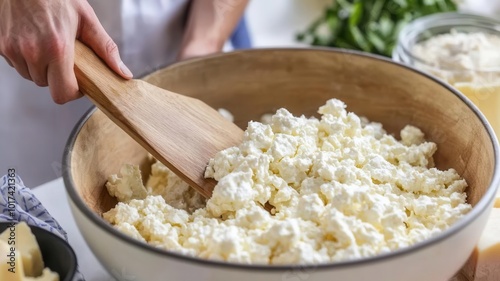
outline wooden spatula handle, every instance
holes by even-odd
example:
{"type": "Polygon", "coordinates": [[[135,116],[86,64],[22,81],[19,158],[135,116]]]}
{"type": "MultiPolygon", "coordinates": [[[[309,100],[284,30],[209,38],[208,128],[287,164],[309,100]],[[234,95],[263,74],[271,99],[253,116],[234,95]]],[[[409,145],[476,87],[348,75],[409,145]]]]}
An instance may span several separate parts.
{"type": "MultiPolygon", "coordinates": [[[[176,127],[176,120],[182,115],[181,111],[189,107],[193,103],[199,104],[196,100],[186,97],[155,87],[140,80],[126,80],[113,71],[89,48],[77,40],[75,44],[75,73],[80,91],[85,95],[116,124],[150,153],[167,166],[206,197],[210,197],[216,182],[211,179],[203,179],[204,169],[203,164],[193,165],[199,169],[197,171],[189,167],[170,165],[171,161],[180,162],[173,158],[176,154],[171,151],[182,151],[182,149],[161,145],[163,137],[155,132],[169,131],[168,126],[176,128],[176,133],[170,135],[171,140],[186,134],[187,129],[190,133],[191,128],[176,127]],[[161,123],[156,122],[154,117],[163,112],[161,123]],[[158,153],[159,149],[168,150],[171,158],[166,158],[167,153],[158,153]],[[189,177],[185,175],[191,173],[189,177]]],[[[196,134],[192,139],[196,142],[196,134]]],[[[189,159],[188,155],[182,156],[189,159]]],[[[200,158],[201,161],[209,160],[200,158]]],[[[183,150],[182,154],[186,154],[183,150]]]]}
{"type": "Polygon", "coordinates": [[[90,49],[81,42],[75,41],[75,73],[81,92],[87,96],[94,104],[129,135],[156,158],[198,191],[209,199],[216,184],[216,180],[204,178],[204,174],[208,160],[222,150],[239,144],[243,138],[243,131],[234,124],[226,120],[214,109],[199,100],[165,90],[140,80],[126,80],[114,72],[90,49]]]}
{"type": "Polygon", "coordinates": [[[110,94],[118,94],[122,93],[123,83],[125,79],[121,77],[113,71],[88,47],[76,39],[75,46],[75,73],[78,83],[80,91],[87,96],[98,105],[105,105],[102,103],[108,103],[111,97],[110,94]]]}

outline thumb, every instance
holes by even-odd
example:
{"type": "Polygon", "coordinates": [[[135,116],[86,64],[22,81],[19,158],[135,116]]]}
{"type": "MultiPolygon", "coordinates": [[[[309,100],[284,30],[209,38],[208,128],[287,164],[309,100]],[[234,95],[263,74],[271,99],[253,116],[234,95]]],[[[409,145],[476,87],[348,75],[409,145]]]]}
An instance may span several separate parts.
{"type": "Polygon", "coordinates": [[[124,78],[131,79],[133,75],[126,65],[121,60],[118,48],[116,44],[103,28],[91,6],[85,1],[81,15],[79,38],[82,42],[92,49],[111,69],[124,78]]]}

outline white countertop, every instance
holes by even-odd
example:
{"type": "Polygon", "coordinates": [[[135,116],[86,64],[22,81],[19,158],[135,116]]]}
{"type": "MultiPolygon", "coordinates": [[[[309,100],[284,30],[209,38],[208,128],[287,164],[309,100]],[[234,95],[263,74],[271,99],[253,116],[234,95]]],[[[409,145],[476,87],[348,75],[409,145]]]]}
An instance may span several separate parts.
{"type": "Polygon", "coordinates": [[[69,206],[62,177],[37,187],[31,190],[53,217],[57,220],[67,233],[69,242],[76,254],[79,265],[79,269],[86,279],[86,281],[114,281],[115,279],[110,276],[101,265],[93,254],[80,233],[74,220],[69,206]]]}

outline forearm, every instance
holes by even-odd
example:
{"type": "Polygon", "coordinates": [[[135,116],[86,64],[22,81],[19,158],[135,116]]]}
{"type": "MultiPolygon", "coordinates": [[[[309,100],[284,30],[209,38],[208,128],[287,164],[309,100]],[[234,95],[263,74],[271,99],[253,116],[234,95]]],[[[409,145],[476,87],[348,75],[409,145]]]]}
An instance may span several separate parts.
{"type": "Polygon", "coordinates": [[[181,59],[213,53],[221,51],[225,43],[234,30],[240,19],[249,0],[193,0],[190,11],[187,26],[182,45],[180,56],[181,59]]]}

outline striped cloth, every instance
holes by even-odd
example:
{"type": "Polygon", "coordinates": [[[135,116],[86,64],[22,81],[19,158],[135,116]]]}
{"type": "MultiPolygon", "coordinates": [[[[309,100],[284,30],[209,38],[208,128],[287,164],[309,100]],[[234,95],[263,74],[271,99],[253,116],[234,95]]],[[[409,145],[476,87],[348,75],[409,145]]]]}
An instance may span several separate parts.
{"type": "MultiPolygon", "coordinates": [[[[67,241],[67,234],[57,221],[53,218],[40,202],[34,195],[29,188],[25,187],[22,180],[19,176],[10,177],[6,175],[0,178],[0,222],[18,222],[23,221],[30,225],[34,225],[45,229],[63,238],[67,241]]],[[[83,275],[79,272],[75,276],[74,281],[84,281],[83,275]]]]}

